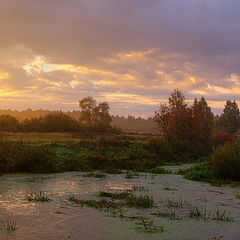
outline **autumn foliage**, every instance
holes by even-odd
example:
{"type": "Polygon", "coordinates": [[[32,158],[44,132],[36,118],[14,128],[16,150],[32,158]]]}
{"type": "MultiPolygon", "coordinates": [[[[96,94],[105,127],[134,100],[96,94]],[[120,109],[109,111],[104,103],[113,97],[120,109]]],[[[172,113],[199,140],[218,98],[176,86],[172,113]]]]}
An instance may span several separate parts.
{"type": "Polygon", "coordinates": [[[185,144],[188,145],[189,150],[201,153],[203,151],[207,152],[209,150],[211,142],[211,138],[213,127],[213,114],[205,99],[202,97],[200,100],[196,99],[191,107],[187,106],[184,95],[178,90],[174,90],[169,99],[168,104],[161,104],[159,110],[155,112],[154,120],[156,121],[164,138],[169,141],[172,146],[177,146],[185,144]]]}

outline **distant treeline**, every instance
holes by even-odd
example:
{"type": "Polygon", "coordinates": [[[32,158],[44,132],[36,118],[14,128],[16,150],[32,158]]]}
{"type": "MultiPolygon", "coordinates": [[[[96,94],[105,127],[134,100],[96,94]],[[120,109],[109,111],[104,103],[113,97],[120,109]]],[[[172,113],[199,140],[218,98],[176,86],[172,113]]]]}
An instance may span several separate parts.
{"type": "Polygon", "coordinates": [[[235,101],[227,100],[223,112],[220,116],[214,116],[212,111],[207,102],[203,97],[199,99],[195,99],[192,106],[188,105],[182,92],[178,90],[174,90],[170,96],[168,104],[160,104],[160,108],[156,111],[152,118],[144,119],[131,116],[126,117],[118,116],[111,116],[109,112],[110,107],[107,102],[98,103],[91,97],[86,97],[79,101],[79,111],[70,111],[64,112],[60,111],[38,110],[33,110],[29,109],[21,111],[4,110],[0,110],[0,131],[15,132],[21,131],[26,132],[90,132],[98,133],[96,132],[106,133],[113,132],[150,133],[158,133],[170,142],[183,141],[187,141],[193,143],[194,141],[201,142],[201,145],[211,145],[212,136],[216,133],[220,133],[220,138],[228,138],[238,133],[240,126],[240,114],[238,106],[235,101]]]}
{"type": "MultiPolygon", "coordinates": [[[[133,116],[129,115],[128,117],[118,116],[119,115],[115,116],[110,116],[112,117],[111,126],[115,128],[120,129],[124,132],[139,133],[156,133],[157,131],[157,126],[155,122],[154,122],[152,118],[145,119],[138,117],[137,118],[133,116]]],[[[37,118],[41,118],[43,121],[43,118],[50,114],[54,114],[54,115],[63,113],[70,117],[74,120],[78,121],[81,115],[81,111],[66,111],[68,112],[57,111],[43,110],[41,109],[37,110],[28,109],[20,111],[14,110],[0,110],[0,115],[8,115],[13,117],[17,119],[19,122],[21,124],[27,120],[35,119],[35,123],[37,118]]],[[[3,129],[0,130],[3,131],[3,129]]]]}

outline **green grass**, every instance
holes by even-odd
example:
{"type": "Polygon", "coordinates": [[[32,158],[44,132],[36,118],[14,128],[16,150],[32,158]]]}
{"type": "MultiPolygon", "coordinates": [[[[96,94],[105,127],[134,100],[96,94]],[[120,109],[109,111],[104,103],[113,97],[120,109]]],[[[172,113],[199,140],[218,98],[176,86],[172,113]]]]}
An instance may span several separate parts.
{"type": "Polygon", "coordinates": [[[232,187],[239,187],[240,185],[240,181],[234,181],[230,179],[225,179],[220,177],[216,169],[215,169],[208,164],[206,163],[202,164],[199,164],[194,167],[190,169],[184,170],[177,173],[182,174],[183,174],[186,179],[192,180],[196,181],[209,182],[211,185],[220,187],[226,185],[228,185],[232,187]]]}
{"type": "Polygon", "coordinates": [[[149,170],[150,173],[155,174],[169,174],[173,173],[169,170],[161,167],[155,167],[157,168],[153,168],[149,170]]]}
{"type": "Polygon", "coordinates": [[[199,164],[194,167],[187,173],[186,173],[184,177],[187,179],[198,181],[208,181],[210,179],[216,178],[217,174],[215,170],[207,164],[199,164]]]}
{"type": "Polygon", "coordinates": [[[137,195],[133,193],[130,191],[123,191],[119,192],[99,192],[98,196],[108,198],[121,200],[125,200],[125,205],[129,207],[142,208],[150,208],[154,206],[153,197],[146,194],[142,195],[137,195]]]}
{"type": "Polygon", "coordinates": [[[137,195],[132,194],[130,195],[126,198],[127,202],[127,204],[129,207],[142,208],[150,208],[154,206],[154,204],[153,197],[145,194],[146,195],[141,195],[137,196],[137,195]]]}
{"type": "Polygon", "coordinates": [[[2,142],[0,140],[0,155],[3,157],[0,160],[0,172],[6,173],[11,172],[25,172],[44,173],[74,171],[81,171],[88,172],[93,170],[113,174],[120,174],[127,169],[125,177],[128,179],[139,177],[139,172],[149,172],[153,174],[169,174],[172,172],[162,167],[158,167],[167,156],[161,160],[158,155],[159,153],[168,155],[168,152],[158,147],[165,146],[161,139],[155,138],[155,142],[151,140],[155,137],[150,136],[131,136],[122,134],[118,135],[94,135],[88,136],[57,133],[19,133],[15,134],[8,134],[4,135],[2,142]]]}

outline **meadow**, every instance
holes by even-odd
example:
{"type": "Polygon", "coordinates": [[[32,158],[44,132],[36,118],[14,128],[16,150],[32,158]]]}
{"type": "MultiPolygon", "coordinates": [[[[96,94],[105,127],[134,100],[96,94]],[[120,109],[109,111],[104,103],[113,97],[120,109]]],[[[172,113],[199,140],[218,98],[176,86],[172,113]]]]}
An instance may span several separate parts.
{"type": "Polygon", "coordinates": [[[48,134],[40,133],[13,133],[2,136],[0,147],[2,158],[0,161],[1,172],[32,172],[43,173],[71,171],[101,170],[107,172],[116,172],[123,170],[147,171],[157,166],[162,163],[164,159],[160,159],[157,153],[152,151],[152,146],[151,139],[156,139],[147,135],[132,135],[128,134],[124,135],[119,135],[79,136],[76,134],[70,134],[52,133],[48,134]]]}
{"type": "Polygon", "coordinates": [[[78,171],[100,171],[104,173],[110,173],[117,174],[123,171],[144,172],[149,172],[157,174],[168,173],[163,167],[165,165],[176,165],[184,163],[195,163],[196,166],[178,173],[183,175],[188,179],[199,181],[206,181],[215,184],[234,182],[239,182],[239,152],[240,146],[238,141],[231,142],[218,146],[213,146],[214,150],[209,153],[200,153],[194,149],[190,143],[181,142],[173,146],[159,135],[135,134],[81,135],[77,133],[8,133],[1,135],[0,146],[0,173],[28,172],[29,173],[48,173],[78,171]]]}

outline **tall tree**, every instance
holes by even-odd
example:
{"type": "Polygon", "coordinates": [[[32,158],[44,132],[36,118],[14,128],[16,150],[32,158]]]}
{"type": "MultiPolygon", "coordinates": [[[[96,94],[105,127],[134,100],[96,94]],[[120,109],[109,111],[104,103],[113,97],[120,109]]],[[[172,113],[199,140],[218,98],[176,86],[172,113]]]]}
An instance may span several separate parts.
{"type": "Polygon", "coordinates": [[[191,154],[201,154],[207,150],[210,150],[211,144],[211,140],[213,125],[213,114],[205,99],[203,97],[199,100],[195,99],[192,107],[188,107],[185,101],[184,95],[178,90],[174,90],[169,99],[169,103],[166,105],[160,105],[159,110],[155,112],[154,120],[159,126],[164,137],[168,140],[175,150],[177,152],[182,153],[185,151],[191,154]]]}
{"type": "Polygon", "coordinates": [[[210,145],[211,135],[212,137],[213,125],[214,125],[213,120],[214,116],[204,97],[200,97],[202,98],[199,100],[195,99],[193,104],[192,107],[193,127],[193,140],[198,143],[203,144],[207,147],[210,145]]]}
{"type": "Polygon", "coordinates": [[[186,101],[185,103],[185,98],[183,94],[180,90],[176,89],[171,93],[171,96],[169,98],[169,106],[173,109],[177,109],[186,108],[187,106],[186,101]]]}
{"type": "Polygon", "coordinates": [[[168,128],[170,112],[170,107],[165,104],[160,104],[159,110],[157,111],[155,111],[155,115],[154,115],[153,119],[157,124],[162,135],[166,138],[168,137],[168,128]]]}
{"type": "Polygon", "coordinates": [[[81,121],[85,123],[90,126],[93,124],[95,116],[96,108],[96,100],[92,99],[94,98],[90,96],[88,97],[86,97],[79,101],[79,106],[81,110],[80,122],[81,121]]]}
{"type": "Polygon", "coordinates": [[[84,122],[85,123],[89,126],[101,126],[101,128],[110,126],[112,119],[109,113],[109,108],[110,110],[108,103],[104,102],[97,105],[97,102],[91,97],[86,97],[79,101],[79,105],[81,110],[81,114],[80,121],[84,122]]]}
{"type": "Polygon", "coordinates": [[[220,126],[224,128],[228,133],[233,134],[239,129],[240,125],[240,112],[237,104],[235,101],[227,100],[223,113],[220,117],[220,126]]]}
{"type": "Polygon", "coordinates": [[[191,109],[188,108],[186,103],[185,102],[185,98],[183,94],[183,93],[178,90],[174,90],[170,97],[169,96],[169,101],[168,105],[160,105],[160,106],[159,110],[155,112],[154,120],[159,126],[163,135],[171,142],[177,142],[181,140],[190,140],[191,134],[191,109]]]}
{"type": "Polygon", "coordinates": [[[110,124],[112,119],[109,113],[109,111],[110,107],[109,107],[108,103],[104,102],[102,103],[101,103],[95,108],[94,113],[96,117],[96,122],[104,125],[108,125],[110,124]]]}
{"type": "Polygon", "coordinates": [[[0,131],[13,132],[15,132],[19,130],[20,126],[19,122],[15,117],[8,115],[1,115],[0,118],[0,131]]]}

